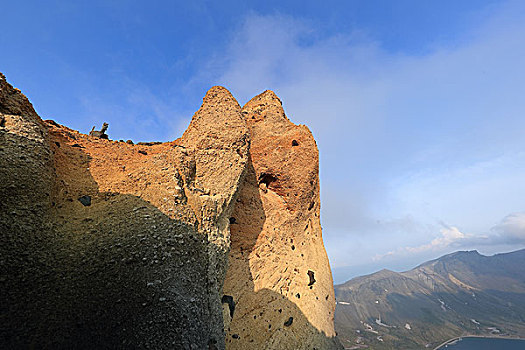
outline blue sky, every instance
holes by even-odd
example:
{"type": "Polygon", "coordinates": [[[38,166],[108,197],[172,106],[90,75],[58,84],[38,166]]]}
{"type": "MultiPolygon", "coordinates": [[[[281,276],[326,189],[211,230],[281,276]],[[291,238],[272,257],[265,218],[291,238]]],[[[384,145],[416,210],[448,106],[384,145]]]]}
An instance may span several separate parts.
{"type": "Polygon", "coordinates": [[[521,1],[362,1],[205,1],[46,1],[2,2],[3,29],[0,33],[0,71],[30,98],[40,115],[84,132],[107,120],[111,138],[140,141],[171,140],[181,136],[207,89],[214,85],[225,85],[241,103],[269,88],[279,95],[292,122],[309,125],[318,142],[321,158],[322,216],[325,243],[337,282],[385,267],[396,270],[408,269],[423,261],[459,249],[475,249],[488,254],[525,247],[525,27],[525,4],[521,1]]]}

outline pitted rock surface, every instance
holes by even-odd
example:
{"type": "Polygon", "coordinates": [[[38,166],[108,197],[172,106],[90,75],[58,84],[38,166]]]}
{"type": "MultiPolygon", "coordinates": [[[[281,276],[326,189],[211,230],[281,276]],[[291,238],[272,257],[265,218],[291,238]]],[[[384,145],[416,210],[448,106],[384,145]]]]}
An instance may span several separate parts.
{"type": "MultiPolygon", "coordinates": [[[[279,196],[275,210],[283,210],[283,217],[267,220],[296,243],[307,263],[294,265],[303,275],[297,283],[308,285],[307,269],[315,271],[315,289],[330,296],[323,304],[307,306],[312,299],[306,290],[301,290],[301,301],[288,298],[297,313],[283,316],[279,327],[293,315],[293,323],[285,328],[292,330],[303,321],[322,338],[331,339],[333,291],[328,262],[319,257],[325,255],[318,225],[318,205],[304,212],[305,201],[318,200],[317,154],[300,156],[314,163],[301,177],[272,168],[277,155],[269,157],[270,163],[254,161],[264,149],[260,141],[255,143],[255,154],[249,155],[250,140],[256,130],[232,95],[221,86],[210,89],[183,136],[173,142],[140,144],[113,141],[83,134],[51,121],[42,121],[26,97],[0,75],[0,191],[0,265],[2,294],[0,348],[70,348],[222,349],[229,346],[224,330],[233,318],[232,326],[237,324],[237,313],[246,314],[238,292],[222,291],[226,274],[237,274],[240,283],[253,284],[248,275],[231,259],[238,253],[235,225],[247,225],[242,215],[232,221],[246,197],[246,191],[254,193],[253,202],[261,198],[260,189],[268,182],[266,196],[279,196]],[[296,238],[288,221],[298,218],[312,227],[312,239],[296,238]],[[253,177],[262,175],[262,169],[277,179],[265,176],[260,185],[253,177]],[[299,184],[304,180],[313,181],[313,185],[299,184]]],[[[273,135],[268,134],[270,144],[277,145],[273,140],[292,136],[300,144],[293,149],[315,144],[310,134],[288,122],[288,126],[277,123],[273,135]]],[[[283,348],[284,336],[265,339],[268,348],[283,348]]],[[[278,256],[264,250],[263,255],[270,267],[278,256]]],[[[242,341],[248,332],[259,332],[255,329],[238,331],[237,339],[242,341]]],[[[311,334],[304,341],[324,345],[311,334]]],[[[260,214],[270,217],[274,215],[266,207],[260,214]]],[[[257,210],[258,206],[246,205],[248,211],[257,210]]],[[[273,302],[262,297],[260,303],[273,302]]],[[[287,166],[297,161],[293,156],[287,166]]]]}
{"type": "Polygon", "coordinates": [[[330,267],[323,243],[319,215],[320,209],[318,163],[318,151],[314,138],[306,126],[296,126],[286,116],[279,99],[272,91],[267,91],[251,99],[243,108],[242,112],[250,129],[251,147],[247,174],[244,178],[233,214],[235,221],[231,226],[231,240],[230,261],[223,292],[233,297],[237,307],[233,318],[226,322],[227,328],[226,345],[227,349],[327,349],[338,348],[333,324],[335,304],[330,267]],[[315,283],[311,283],[312,273],[315,273],[315,283]]]}

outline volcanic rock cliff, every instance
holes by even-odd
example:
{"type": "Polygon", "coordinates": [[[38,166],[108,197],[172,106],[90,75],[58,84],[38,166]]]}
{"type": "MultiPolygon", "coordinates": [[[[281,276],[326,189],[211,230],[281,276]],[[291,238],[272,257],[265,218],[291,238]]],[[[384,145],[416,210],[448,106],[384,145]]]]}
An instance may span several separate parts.
{"type": "Polygon", "coordinates": [[[232,296],[236,303],[232,317],[225,316],[228,332],[226,340],[227,347],[234,349],[250,349],[255,344],[265,344],[259,348],[278,349],[318,349],[333,348],[335,334],[333,326],[335,303],[332,278],[327,256],[323,246],[319,216],[320,204],[319,196],[318,153],[315,141],[307,127],[294,125],[285,115],[280,101],[273,92],[267,91],[251,99],[242,109],[250,132],[251,142],[247,172],[242,183],[231,221],[231,244],[229,265],[224,286],[224,294],[232,296]]]}
{"type": "Polygon", "coordinates": [[[25,96],[0,76],[0,257],[2,304],[1,309],[0,348],[45,348],[264,349],[321,349],[338,348],[333,325],[334,297],[331,274],[322,240],[319,219],[319,188],[317,147],[307,127],[294,125],[285,116],[278,98],[271,91],[259,95],[242,108],[228,91],[220,86],[210,89],[183,136],[173,142],[145,145],[136,145],[85,135],[54,122],[41,120],[25,96]]]}

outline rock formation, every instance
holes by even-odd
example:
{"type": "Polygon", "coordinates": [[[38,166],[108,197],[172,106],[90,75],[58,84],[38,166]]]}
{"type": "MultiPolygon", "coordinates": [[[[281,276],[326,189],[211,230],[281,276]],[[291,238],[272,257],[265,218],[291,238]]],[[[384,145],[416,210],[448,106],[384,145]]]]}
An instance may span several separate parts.
{"type": "Polygon", "coordinates": [[[319,215],[320,208],[318,166],[318,150],[314,139],[307,127],[294,125],[285,115],[280,101],[273,92],[267,91],[255,97],[244,106],[242,111],[250,131],[251,142],[250,159],[231,220],[231,244],[229,265],[224,286],[224,293],[232,296],[235,303],[235,311],[232,318],[225,314],[225,324],[228,330],[226,340],[227,349],[324,349],[336,347],[333,323],[335,304],[332,278],[327,256],[323,245],[319,215]]]}
{"type": "Polygon", "coordinates": [[[242,109],[230,93],[222,87],[211,88],[183,136],[173,142],[140,144],[113,141],[83,134],[51,121],[42,121],[26,97],[0,76],[0,259],[2,295],[0,342],[1,348],[103,348],[210,349],[239,348],[250,342],[247,348],[291,349],[335,347],[333,324],[334,301],[331,274],[322,242],[319,220],[319,190],[315,142],[306,127],[294,125],[285,117],[277,97],[269,91],[253,99],[242,109]]]}
{"type": "Polygon", "coordinates": [[[92,136],[105,139],[109,139],[108,135],[105,133],[107,130],[109,126],[105,121],[100,131],[95,130],[95,126],[94,125],[92,129],[89,134],[91,136],[92,136]]]}

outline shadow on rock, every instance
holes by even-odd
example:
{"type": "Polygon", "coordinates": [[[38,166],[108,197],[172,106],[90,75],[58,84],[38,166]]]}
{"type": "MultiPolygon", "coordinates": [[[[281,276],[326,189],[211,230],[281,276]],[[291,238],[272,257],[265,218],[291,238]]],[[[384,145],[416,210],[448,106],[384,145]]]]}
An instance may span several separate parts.
{"type": "MultiPolygon", "coordinates": [[[[232,318],[229,313],[231,309],[230,304],[224,303],[224,313],[226,333],[226,349],[340,349],[340,343],[336,338],[328,337],[313,326],[295,303],[289,300],[287,296],[265,288],[256,290],[254,281],[264,276],[254,275],[250,266],[250,254],[257,254],[254,248],[263,231],[264,226],[267,219],[259,191],[258,180],[252,162],[248,161],[247,172],[243,181],[231,221],[231,247],[228,268],[224,288],[225,295],[232,298],[235,306],[232,318]]],[[[278,280],[279,271],[275,271],[274,274],[278,280]]]]}
{"type": "Polygon", "coordinates": [[[209,314],[207,290],[207,265],[205,237],[197,232],[195,227],[170,218],[150,203],[136,196],[100,191],[88,168],[91,160],[82,148],[64,144],[52,145],[0,130],[0,203],[2,299],[0,344],[3,349],[39,348],[46,349],[115,349],[119,348],[186,349],[206,349],[209,341],[209,314]],[[76,159],[63,171],[74,175],[75,183],[63,184],[65,174],[52,174],[54,154],[58,146],[62,155],[76,159]],[[89,204],[79,201],[80,195],[89,196],[89,204]]]}

